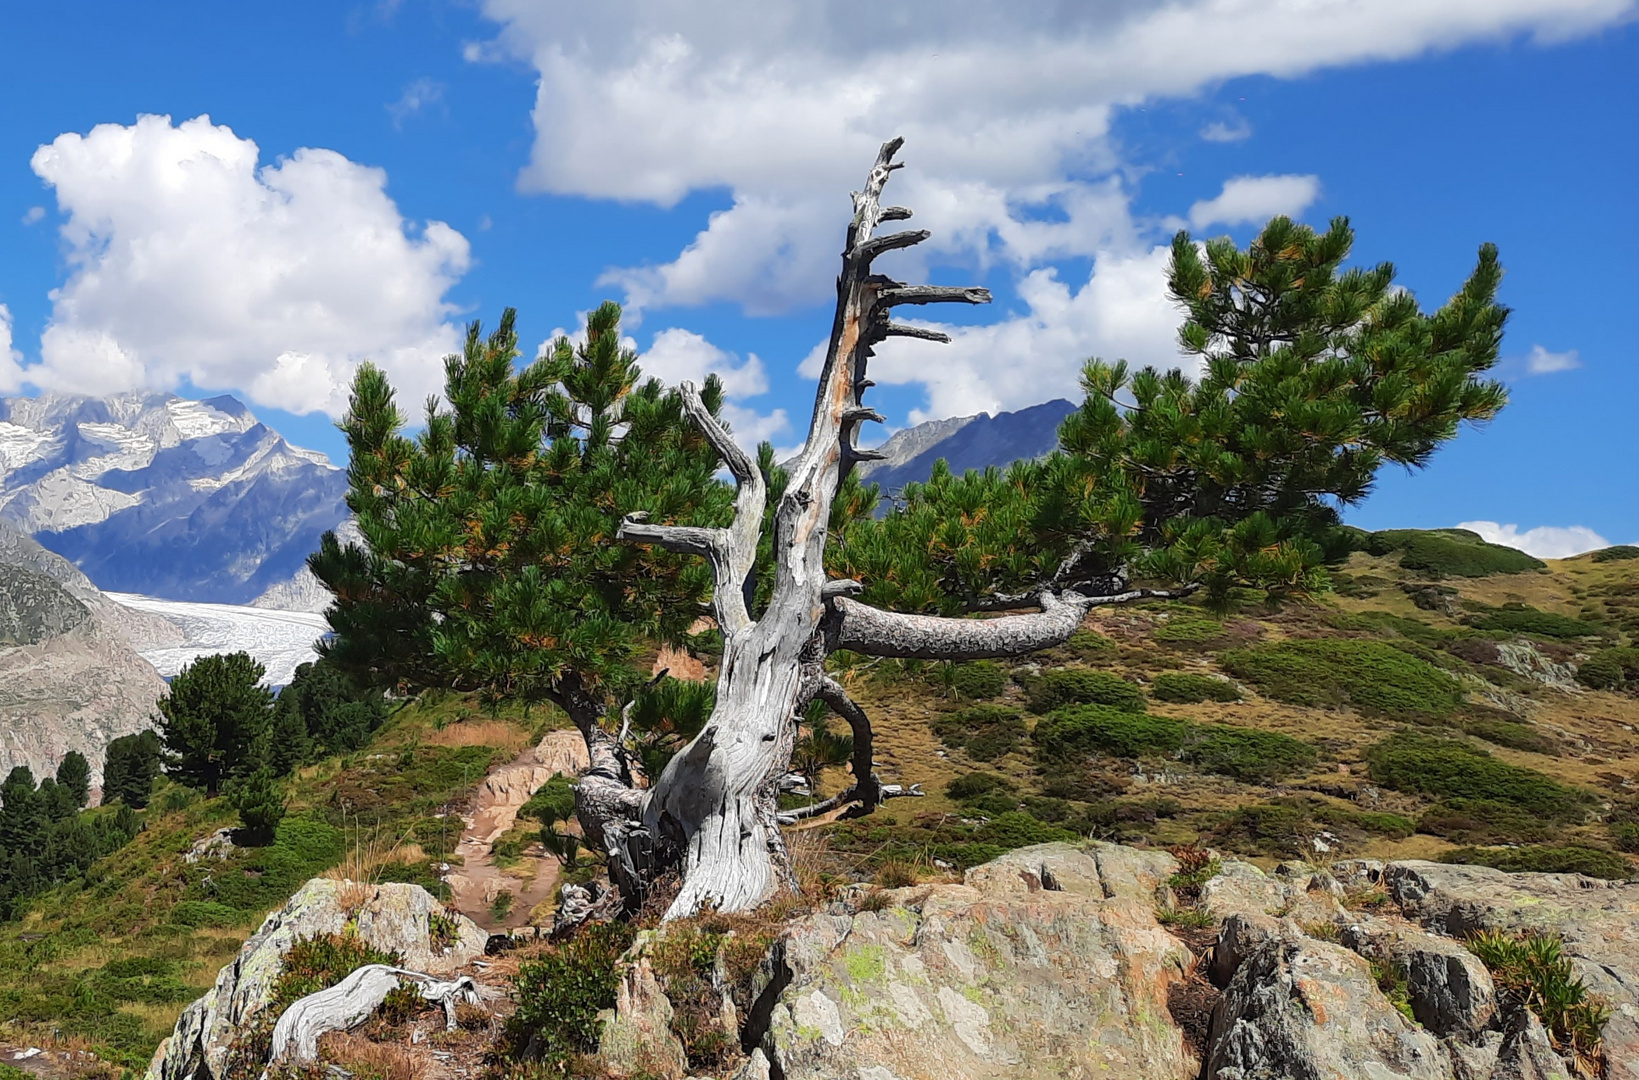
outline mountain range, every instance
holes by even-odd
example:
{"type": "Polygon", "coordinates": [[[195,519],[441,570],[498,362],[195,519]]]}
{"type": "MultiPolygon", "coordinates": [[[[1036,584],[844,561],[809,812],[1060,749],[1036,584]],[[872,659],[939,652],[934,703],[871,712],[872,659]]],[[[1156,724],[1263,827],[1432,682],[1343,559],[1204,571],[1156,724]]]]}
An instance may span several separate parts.
{"type": "Polygon", "coordinates": [[[296,575],[323,533],[347,519],[345,474],[320,453],[293,446],[230,395],[195,402],[171,394],[132,392],[101,398],[58,394],[0,399],[0,517],[74,564],[101,589],[185,601],[247,605],[296,575]]]}
{"type": "Polygon", "coordinates": [[[885,458],[858,466],[861,479],[878,485],[885,496],[892,497],[908,483],[926,481],[938,459],[944,458],[956,474],[993,465],[1004,467],[1017,460],[1042,457],[1057,447],[1057,426],[1076,407],[1068,400],[1058,399],[1012,412],[984,414],[926,422],[897,432],[877,449],[885,458]]]}

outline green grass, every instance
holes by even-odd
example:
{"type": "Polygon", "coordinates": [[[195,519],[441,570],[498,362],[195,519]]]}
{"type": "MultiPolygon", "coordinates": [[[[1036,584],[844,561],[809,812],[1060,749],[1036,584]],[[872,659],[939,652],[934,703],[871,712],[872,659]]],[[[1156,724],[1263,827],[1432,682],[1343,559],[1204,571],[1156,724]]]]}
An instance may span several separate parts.
{"type": "Polygon", "coordinates": [[[1187,673],[1163,673],[1155,676],[1151,683],[1149,694],[1157,700],[1172,703],[1233,702],[1242,700],[1241,692],[1234,684],[1220,678],[1187,673]]]}
{"type": "Polygon", "coordinates": [[[1109,706],[1131,712],[1142,712],[1145,706],[1144,694],[1135,684],[1110,673],[1077,668],[1062,668],[1045,671],[1028,680],[1025,685],[1031,711],[1043,714],[1066,705],[1096,705],[1109,706]]]}
{"type": "Polygon", "coordinates": [[[1461,740],[1402,731],[1379,742],[1367,751],[1370,778],[1399,791],[1422,795],[1460,805],[1460,800],[1479,800],[1503,805],[1545,822],[1564,823],[1582,820],[1594,800],[1589,793],[1561,783],[1538,771],[1496,760],[1486,751],[1461,740]]]}
{"type": "Polygon", "coordinates": [[[1401,552],[1401,568],[1422,572],[1433,577],[1464,577],[1475,578],[1544,568],[1546,564],[1518,550],[1486,542],[1477,534],[1467,530],[1444,529],[1440,530],[1387,530],[1371,534],[1366,547],[1372,554],[1383,555],[1401,552]]]}
{"type": "Polygon", "coordinates": [[[1020,710],[997,705],[979,705],[936,717],[932,722],[935,732],[948,747],[965,750],[973,760],[990,762],[1016,750],[1026,737],[1025,724],[1020,710]]]}
{"type": "MultiPolygon", "coordinates": [[[[414,863],[388,863],[375,873],[379,881],[412,881],[442,895],[436,864],[453,850],[462,826],[451,813],[492,763],[511,753],[488,746],[419,745],[421,739],[456,720],[482,717],[474,702],[454,694],[428,694],[396,711],[365,749],[307,768],[289,781],[290,809],[270,845],[188,865],[181,857],[196,840],[238,820],[225,799],[205,800],[195,792],[164,783],[142,816],[143,830],[124,848],[96,862],[85,875],[32,899],[20,919],[0,925],[0,1012],[20,1038],[35,1030],[86,1039],[103,1058],[134,1069],[144,1066],[184,1002],[202,994],[268,912],[282,905],[305,881],[336,865],[357,848],[391,848],[397,842],[418,844],[425,857],[414,863]]],[[[527,722],[512,711],[509,721],[533,736],[549,718],[543,711],[527,722]]]]}
{"type": "Polygon", "coordinates": [[[1488,866],[1510,872],[1559,873],[1573,873],[1610,880],[1624,880],[1636,877],[1634,865],[1620,854],[1605,849],[1578,845],[1530,845],[1506,848],[1464,847],[1443,853],[1438,860],[1446,863],[1488,866]]]}
{"type": "Polygon", "coordinates": [[[1384,641],[1340,639],[1309,639],[1283,642],[1221,653],[1218,660],[1232,675],[1256,686],[1263,694],[1290,704],[1312,706],[1351,705],[1364,712],[1408,716],[1442,716],[1450,713],[1463,700],[1461,686],[1452,676],[1384,641]]]}
{"type": "Polygon", "coordinates": [[[1489,969],[1501,997],[1521,1003],[1537,1015],[1557,1049],[1576,1057],[1579,1075],[1592,1076],[1602,1075],[1599,1060],[1603,1029],[1609,1017],[1609,1007],[1592,994],[1574,973],[1570,961],[1563,956],[1561,939],[1552,935],[1517,935],[1496,931],[1483,931],[1471,937],[1465,944],[1489,969]]]}

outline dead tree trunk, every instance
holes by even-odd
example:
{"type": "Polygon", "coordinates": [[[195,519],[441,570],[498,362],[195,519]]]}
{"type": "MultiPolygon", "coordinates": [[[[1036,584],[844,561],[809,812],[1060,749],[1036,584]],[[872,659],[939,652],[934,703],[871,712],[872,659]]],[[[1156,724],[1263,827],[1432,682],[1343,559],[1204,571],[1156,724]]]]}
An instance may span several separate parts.
{"type": "Polygon", "coordinates": [[[616,880],[640,889],[651,873],[673,861],[682,862],[682,887],[667,917],[686,916],[709,904],[720,911],[747,911],[795,883],[778,824],[777,794],[791,763],[798,718],[807,702],[820,696],[851,724],[863,761],[855,761],[855,785],[837,801],[855,800],[867,813],[886,793],[869,766],[870,726],[864,711],[824,674],[824,657],[839,647],[874,656],[955,659],[1022,655],[1066,640],[1091,605],[1155,595],[1134,590],[1097,598],[1047,589],[1014,605],[1040,607],[1039,613],[975,620],[889,613],[849,600],[858,583],[826,579],[824,559],[832,501],[849,468],[873,455],[855,445],[861,423],[882,418],[861,403],[874,346],[894,335],[948,342],[944,334],[890,322],[893,307],[934,303],[986,303],[987,289],[907,285],[873,272],[872,261],[880,254],[919,243],[930,235],[921,229],[876,236],[880,223],[910,218],[910,210],[879,203],[902,139],[885,143],[855,203],[839,276],[836,314],[808,435],[773,518],[774,578],[766,612],[753,620],[754,564],[766,500],[765,483],[755,463],[710,415],[692,384],[682,387],[688,415],[715,447],[738,486],[733,524],[721,530],[653,524],[642,513],[629,516],[618,531],[620,539],[707,558],[714,570],[714,610],[725,641],[714,712],[698,737],[675,757],[647,791],[623,790],[614,755],[583,782],[576,804],[589,837],[602,837],[616,880]]]}

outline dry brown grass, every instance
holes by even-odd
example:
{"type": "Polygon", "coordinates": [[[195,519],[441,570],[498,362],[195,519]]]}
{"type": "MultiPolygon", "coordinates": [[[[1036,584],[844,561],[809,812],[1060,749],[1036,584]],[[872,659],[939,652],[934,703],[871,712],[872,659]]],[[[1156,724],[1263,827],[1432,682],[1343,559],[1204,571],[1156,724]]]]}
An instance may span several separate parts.
{"type": "Polygon", "coordinates": [[[320,1040],[320,1058],[336,1065],[362,1080],[419,1080],[430,1073],[426,1061],[402,1045],[377,1042],[353,1033],[331,1032],[320,1040]]]}
{"type": "Polygon", "coordinates": [[[456,748],[468,746],[489,746],[503,749],[516,755],[533,744],[529,734],[511,722],[495,719],[465,719],[423,732],[418,739],[422,745],[456,748]]]}
{"type": "Polygon", "coordinates": [[[428,857],[420,844],[408,840],[408,833],[393,837],[376,828],[367,830],[360,825],[352,829],[352,844],[340,862],[323,873],[324,878],[344,883],[343,895],[339,902],[344,909],[350,912],[356,911],[373,896],[382,868],[389,865],[413,864],[424,861],[428,857]]]}

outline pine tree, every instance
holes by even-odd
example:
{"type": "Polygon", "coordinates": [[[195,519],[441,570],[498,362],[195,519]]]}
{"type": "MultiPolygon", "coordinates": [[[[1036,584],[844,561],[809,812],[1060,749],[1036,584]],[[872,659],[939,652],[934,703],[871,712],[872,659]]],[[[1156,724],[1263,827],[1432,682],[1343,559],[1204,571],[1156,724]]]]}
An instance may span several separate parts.
{"type": "Polygon", "coordinates": [[[1483,246],[1472,276],[1446,305],[1426,314],[1409,292],[1394,290],[1392,265],[1341,270],[1354,240],[1347,219],[1339,218],[1323,234],[1278,216],[1242,251],[1229,238],[1208,241],[1203,253],[1186,232],[1175,236],[1167,287],[1185,314],[1179,344],[1201,362],[1200,377],[1092,360],[1083,372],[1084,404],[1060,426],[1061,451],[1046,459],[955,477],[941,465],[926,484],[909,486],[886,519],[854,523],[831,552],[831,570],[864,583],[862,601],[899,610],[953,614],[1042,598],[1116,596],[1156,585],[1180,594],[1203,589],[1219,600],[1237,585],[1283,594],[1325,587],[1324,558],[1338,544],[1338,509],[1364,498],[1383,463],[1419,468],[1466,422],[1490,420],[1507,400],[1503,386],[1482,376],[1495,365],[1508,310],[1495,302],[1501,271],[1494,246],[1483,246]]]}
{"type": "Polygon", "coordinates": [[[201,657],[186,666],[170,683],[169,694],[157,702],[161,716],[157,726],[166,751],[164,763],[166,773],[183,784],[204,789],[208,797],[216,797],[225,781],[250,773],[261,764],[258,755],[270,721],[272,694],[259,684],[266,669],[244,652],[201,657]]]}
{"type": "Polygon", "coordinates": [[[90,769],[88,761],[83,754],[77,751],[69,751],[59,764],[56,774],[57,785],[67,791],[71,796],[76,809],[85,807],[89,803],[90,780],[90,769]]]}
{"type": "Polygon", "coordinates": [[[238,813],[242,826],[235,835],[235,842],[247,846],[264,846],[273,843],[278,825],[285,815],[285,801],[272,770],[263,767],[232,783],[228,788],[229,800],[238,813]]]}
{"type": "MultiPolygon", "coordinates": [[[[519,369],[515,314],[509,309],[487,339],[473,322],[462,353],[446,359],[446,409],[429,401],[424,432],[411,440],[385,375],[368,364],[359,371],[343,426],[350,448],[348,503],[366,543],[344,545],[328,534],[308,565],[336,597],[327,615],[335,633],[321,651],[338,668],[373,686],[443,686],[529,702],[548,700],[564,708],[584,731],[596,726],[609,699],[629,696],[640,678],[628,662],[644,637],[678,641],[703,611],[711,576],[691,559],[608,544],[625,513],[641,505],[672,522],[711,524],[725,516],[731,494],[713,478],[717,459],[706,441],[683,421],[681,397],[653,380],[641,382],[634,351],[620,346],[619,307],[608,302],[590,314],[584,344],[559,339],[543,356],[519,369]]],[[[717,409],[722,393],[714,380],[708,390],[709,409],[717,409]]]]}
{"type": "Polygon", "coordinates": [[[19,855],[32,856],[40,853],[48,823],[47,810],[38,792],[32,771],[26,764],[13,767],[0,787],[0,847],[19,855]]]}
{"type": "Polygon", "coordinates": [[[161,767],[162,744],[157,732],[145,730],[139,733],[114,739],[108,745],[105,758],[103,802],[117,801],[134,810],[146,807],[153,784],[159,775],[161,767]]]}

